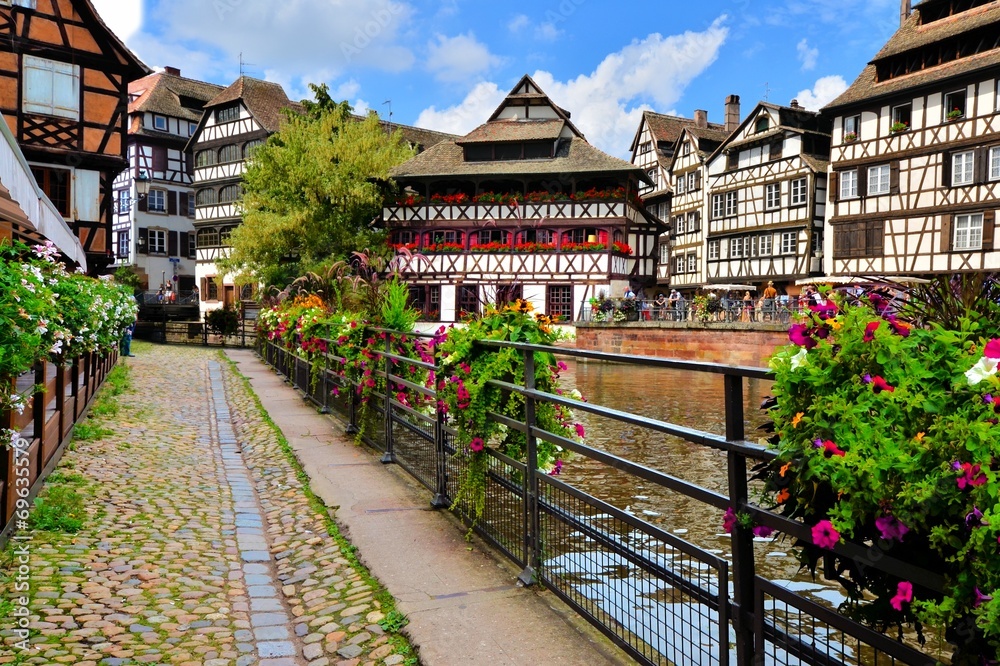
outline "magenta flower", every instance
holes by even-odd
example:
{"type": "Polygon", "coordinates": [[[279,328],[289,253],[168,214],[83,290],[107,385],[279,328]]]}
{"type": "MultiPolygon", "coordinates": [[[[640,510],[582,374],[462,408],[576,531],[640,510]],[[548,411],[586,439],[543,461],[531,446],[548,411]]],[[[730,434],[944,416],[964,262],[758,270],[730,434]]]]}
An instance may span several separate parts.
{"type": "Polygon", "coordinates": [[[564,465],[562,460],[557,459],[552,470],[549,473],[550,476],[557,476],[561,474],[562,469],[564,465]]]}
{"type": "Polygon", "coordinates": [[[893,541],[901,541],[903,537],[910,529],[893,516],[888,515],[875,519],[876,526],[881,532],[882,539],[893,541]]]}
{"type": "Polygon", "coordinates": [[[958,488],[962,490],[983,485],[987,482],[987,477],[985,473],[981,471],[980,464],[962,463],[961,470],[964,474],[956,479],[958,488]]]}
{"type": "Polygon", "coordinates": [[[579,423],[575,423],[574,425],[577,436],[581,439],[585,438],[585,430],[583,425],[579,423]]]}
{"type": "Polygon", "coordinates": [[[756,537],[765,538],[769,537],[774,533],[774,529],[764,525],[760,525],[753,528],[753,533],[756,537]]]}
{"type": "Polygon", "coordinates": [[[723,519],[723,526],[724,530],[727,534],[731,534],[736,527],[737,523],[737,517],[734,510],[731,506],[725,513],[723,519]]]}
{"type": "Polygon", "coordinates": [[[880,376],[875,376],[872,381],[873,392],[878,394],[884,391],[887,392],[894,392],[895,388],[887,383],[885,379],[880,376]]]}
{"type": "Polygon", "coordinates": [[[910,603],[913,598],[913,592],[912,583],[906,581],[902,581],[898,583],[896,595],[890,600],[890,604],[896,611],[902,611],[902,607],[903,603],[910,603]]]}
{"type": "Polygon", "coordinates": [[[557,362],[557,367],[560,372],[565,371],[569,368],[568,367],[564,362],[561,361],[557,362]]]}
{"type": "Polygon", "coordinates": [[[911,330],[911,325],[905,322],[900,322],[895,316],[891,316],[887,319],[894,333],[903,337],[909,337],[911,330]]]}
{"type": "Polygon", "coordinates": [[[483,451],[485,447],[484,439],[477,437],[471,440],[469,447],[472,452],[478,453],[483,451]]]}
{"type": "Polygon", "coordinates": [[[984,356],[996,359],[1000,358],[1000,339],[993,339],[985,345],[984,352],[984,356]]]}
{"type": "Polygon", "coordinates": [[[866,373],[862,378],[863,383],[867,384],[871,384],[873,382],[873,378],[870,374],[866,373]]]}
{"type": "Polygon", "coordinates": [[[866,327],[863,338],[863,342],[872,342],[874,339],[874,334],[876,330],[880,327],[882,321],[874,321],[869,323],[866,327]]]}
{"type": "Polygon", "coordinates": [[[829,520],[822,520],[812,527],[812,536],[814,544],[820,548],[831,549],[840,541],[840,533],[837,531],[829,520]]]}
{"type": "Polygon", "coordinates": [[[802,324],[795,324],[789,328],[788,336],[792,343],[807,349],[814,348],[817,344],[816,340],[810,336],[810,328],[802,324]]]}
{"type": "Polygon", "coordinates": [[[819,438],[813,441],[816,448],[823,448],[826,457],[840,456],[841,457],[845,456],[846,452],[841,449],[831,440],[823,440],[819,438]]]}
{"type": "Polygon", "coordinates": [[[995,400],[993,396],[990,394],[985,394],[987,395],[983,396],[983,400],[984,404],[995,404],[995,400]]]}
{"type": "Polygon", "coordinates": [[[982,593],[977,586],[974,591],[975,597],[973,604],[974,608],[978,608],[982,603],[987,602],[992,600],[992,597],[987,595],[982,594],[982,593]]]}
{"type": "Polygon", "coordinates": [[[965,518],[966,527],[971,530],[972,529],[982,526],[982,522],[983,514],[975,505],[972,511],[967,514],[965,518]]]}
{"type": "Polygon", "coordinates": [[[827,320],[836,316],[838,309],[835,303],[827,300],[825,304],[815,304],[809,306],[810,310],[818,316],[822,320],[827,320]]]}

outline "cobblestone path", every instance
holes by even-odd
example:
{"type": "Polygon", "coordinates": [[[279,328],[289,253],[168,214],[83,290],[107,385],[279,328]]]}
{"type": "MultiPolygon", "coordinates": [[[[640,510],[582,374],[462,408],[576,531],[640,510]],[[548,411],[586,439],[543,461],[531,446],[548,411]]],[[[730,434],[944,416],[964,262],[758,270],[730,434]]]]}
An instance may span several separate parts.
{"type": "MultiPolygon", "coordinates": [[[[30,650],[19,650],[8,617],[1,618],[0,663],[107,665],[143,664],[300,666],[417,664],[414,653],[402,636],[384,631],[400,626],[390,599],[328,532],[329,519],[310,501],[271,424],[261,415],[254,397],[215,351],[135,344],[137,358],[130,360],[131,388],[118,398],[119,414],[90,420],[114,431],[100,439],[80,442],[64,458],[55,476],[72,477],[87,502],[87,519],[78,533],[30,532],[31,631],[30,650]]],[[[0,603],[13,598],[13,566],[9,546],[0,583],[0,603]]]]}

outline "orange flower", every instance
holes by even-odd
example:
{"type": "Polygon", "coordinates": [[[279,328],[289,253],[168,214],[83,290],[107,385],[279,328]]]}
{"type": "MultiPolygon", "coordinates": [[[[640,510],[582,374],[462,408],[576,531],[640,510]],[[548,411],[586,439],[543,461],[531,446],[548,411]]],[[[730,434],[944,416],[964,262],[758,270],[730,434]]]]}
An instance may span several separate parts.
{"type": "Polygon", "coordinates": [[[798,412],[793,418],[791,422],[793,428],[797,427],[801,421],[804,415],[804,412],[798,412]]]}
{"type": "Polygon", "coordinates": [[[788,488],[783,488],[776,498],[776,502],[779,504],[782,504],[790,498],[790,494],[788,488]]]}
{"type": "Polygon", "coordinates": [[[918,442],[922,442],[925,436],[925,432],[919,432],[915,435],[914,439],[918,442]]]}
{"type": "Polygon", "coordinates": [[[786,473],[790,468],[791,464],[791,462],[789,462],[785,464],[780,468],[779,476],[780,475],[781,477],[785,477],[786,473]]]}

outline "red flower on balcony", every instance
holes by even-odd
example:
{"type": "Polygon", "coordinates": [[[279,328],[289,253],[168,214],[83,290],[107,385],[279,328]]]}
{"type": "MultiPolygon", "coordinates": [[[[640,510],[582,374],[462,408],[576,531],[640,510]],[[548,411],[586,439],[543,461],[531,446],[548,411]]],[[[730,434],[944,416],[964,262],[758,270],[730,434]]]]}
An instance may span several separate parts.
{"type": "Polygon", "coordinates": [[[628,255],[632,255],[633,251],[631,247],[627,244],[622,242],[615,241],[613,244],[613,249],[618,252],[628,255]]]}
{"type": "Polygon", "coordinates": [[[398,197],[395,202],[397,206],[410,207],[420,205],[425,200],[420,194],[410,194],[402,197],[398,197]]]}
{"type": "Polygon", "coordinates": [[[389,243],[389,245],[393,250],[397,251],[401,249],[405,249],[413,252],[418,249],[418,243],[414,242],[409,243],[389,243]]]}
{"type": "Polygon", "coordinates": [[[511,247],[510,243],[492,242],[484,243],[470,247],[470,251],[477,252],[507,252],[511,251],[511,247]]]}
{"type": "Polygon", "coordinates": [[[569,243],[564,242],[561,249],[565,252],[584,252],[603,251],[607,249],[607,244],[599,242],[569,243]]]}
{"type": "Polygon", "coordinates": [[[626,190],[623,186],[616,188],[604,188],[606,189],[591,188],[585,191],[575,193],[571,198],[576,201],[591,200],[624,200],[626,197],[626,190]]]}
{"type": "Polygon", "coordinates": [[[431,196],[430,203],[440,203],[452,205],[469,203],[471,201],[471,197],[467,194],[463,193],[457,193],[448,195],[436,194],[431,196]]]}
{"type": "Polygon", "coordinates": [[[551,252],[556,250],[556,246],[555,243],[522,242],[514,245],[514,252],[525,253],[530,253],[551,252]]]}
{"type": "Polygon", "coordinates": [[[424,247],[424,253],[440,253],[461,252],[465,249],[461,244],[455,243],[441,242],[443,243],[430,244],[424,247]]]}

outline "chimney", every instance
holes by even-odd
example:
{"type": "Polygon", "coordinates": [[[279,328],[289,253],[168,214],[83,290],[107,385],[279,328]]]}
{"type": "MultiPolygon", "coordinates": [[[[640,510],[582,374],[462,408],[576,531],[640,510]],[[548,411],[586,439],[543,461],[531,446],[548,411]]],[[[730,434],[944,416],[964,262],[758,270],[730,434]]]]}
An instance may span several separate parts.
{"type": "Polygon", "coordinates": [[[911,13],[911,0],[901,0],[901,4],[900,23],[901,26],[906,22],[909,17],[911,13]]]}
{"type": "Polygon", "coordinates": [[[708,112],[705,110],[696,109],[694,112],[694,123],[697,128],[707,128],[708,124],[708,112]]]}
{"type": "Polygon", "coordinates": [[[799,103],[797,99],[792,99],[790,103],[790,108],[797,109],[801,109],[803,108],[799,103]]]}
{"type": "Polygon", "coordinates": [[[740,97],[737,95],[728,95],[725,101],[725,128],[727,132],[733,132],[738,128],[741,120],[740,111],[740,97]]]}
{"type": "Polygon", "coordinates": [[[182,71],[178,68],[170,66],[166,66],[164,69],[166,74],[175,76],[180,77],[182,71]]]}

